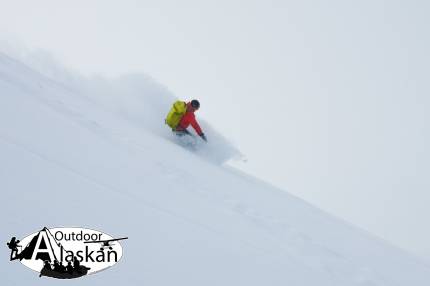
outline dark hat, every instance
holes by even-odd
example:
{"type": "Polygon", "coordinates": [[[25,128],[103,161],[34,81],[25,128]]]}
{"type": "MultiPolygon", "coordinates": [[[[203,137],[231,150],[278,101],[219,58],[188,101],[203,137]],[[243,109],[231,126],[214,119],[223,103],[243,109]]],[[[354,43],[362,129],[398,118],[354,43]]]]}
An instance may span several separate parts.
{"type": "Polygon", "coordinates": [[[191,102],[191,106],[195,109],[199,109],[200,105],[199,101],[195,99],[194,98],[191,102]]]}

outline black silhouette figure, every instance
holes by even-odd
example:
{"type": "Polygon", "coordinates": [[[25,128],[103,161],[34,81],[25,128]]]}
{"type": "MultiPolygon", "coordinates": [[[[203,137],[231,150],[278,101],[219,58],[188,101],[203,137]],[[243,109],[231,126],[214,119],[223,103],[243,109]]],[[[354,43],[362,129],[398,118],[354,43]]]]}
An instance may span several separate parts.
{"type": "Polygon", "coordinates": [[[74,268],[72,265],[73,264],[69,261],[66,267],[66,272],[69,274],[73,274],[74,268]]]}
{"type": "Polygon", "coordinates": [[[45,262],[44,260],[44,265],[39,275],[40,278],[42,276],[42,272],[47,272],[52,271],[52,268],[50,263],[47,259],[45,262]]]}
{"type": "Polygon", "coordinates": [[[61,270],[59,262],[56,260],[54,260],[53,265],[53,270],[57,272],[61,272],[61,270]]]}
{"type": "Polygon", "coordinates": [[[10,241],[10,242],[7,243],[8,246],[11,251],[10,257],[10,261],[17,259],[18,259],[18,249],[19,245],[17,244],[21,241],[20,240],[16,240],[16,237],[12,237],[10,241]]]}
{"type": "Polygon", "coordinates": [[[61,273],[65,273],[66,272],[66,268],[61,261],[59,264],[59,270],[61,273]]]}
{"type": "Polygon", "coordinates": [[[73,264],[75,269],[79,269],[80,265],[80,263],[76,256],[74,256],[73,264]]]}

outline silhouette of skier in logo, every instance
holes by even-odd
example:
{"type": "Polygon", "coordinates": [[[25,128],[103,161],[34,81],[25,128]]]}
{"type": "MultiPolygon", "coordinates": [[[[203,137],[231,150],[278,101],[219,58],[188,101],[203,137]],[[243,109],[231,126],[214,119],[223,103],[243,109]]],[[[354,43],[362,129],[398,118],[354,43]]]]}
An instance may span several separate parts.
{"type": "Polygon", "coordinates": [[[12,237],[10,241],[10,242],[7,243],[8,246],[11,251],[10,257],[10,261],[20,258],[18,256],[18,247],[20,247],[21,246],[17,244],[21,241],[20,240],[16,240],[16,237],[12,237]]]}

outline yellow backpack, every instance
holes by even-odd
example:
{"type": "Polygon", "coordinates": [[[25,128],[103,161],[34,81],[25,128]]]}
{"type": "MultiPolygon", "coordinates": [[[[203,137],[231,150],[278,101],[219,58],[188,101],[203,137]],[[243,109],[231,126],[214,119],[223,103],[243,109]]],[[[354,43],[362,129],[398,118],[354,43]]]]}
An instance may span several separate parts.
{"type": "Polygon", "coordinates": [[[185,102],[178,100],[173,105],[166,117],[165,122],[168,125],[173,129],[176,129],[181,119],[186,112],[187,110],[187,106],[186,102],[185,102]]]}

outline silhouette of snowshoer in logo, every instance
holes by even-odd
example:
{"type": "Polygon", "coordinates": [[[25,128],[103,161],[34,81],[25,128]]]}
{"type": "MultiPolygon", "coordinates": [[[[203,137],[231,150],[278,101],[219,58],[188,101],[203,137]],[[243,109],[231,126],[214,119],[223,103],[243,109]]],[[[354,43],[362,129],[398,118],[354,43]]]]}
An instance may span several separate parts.
{"type": "Polygon", "coordinates": [[[16,240],[16,237],[12,237],[10,241],[10,242],[7,243],[8,246],[11,251],[10,258],[11,261],[19,258],[18,255],[18,247],[20,247],[21,246],[17,244],[21,241],[20,240],[16,240]]]}

